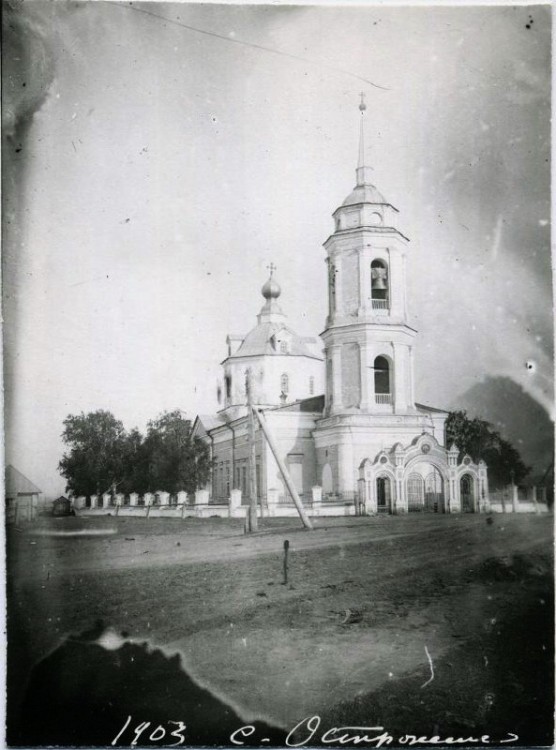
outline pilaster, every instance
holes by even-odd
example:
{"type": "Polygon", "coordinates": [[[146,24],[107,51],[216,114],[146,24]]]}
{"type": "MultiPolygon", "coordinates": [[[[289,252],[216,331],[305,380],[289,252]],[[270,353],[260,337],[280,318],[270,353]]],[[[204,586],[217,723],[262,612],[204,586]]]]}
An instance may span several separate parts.
{"type": "Polygon", "coordinates": [[[354,493],[355,489],[355,480],[353,472],[353,447],[349,436],[346,436],[347,440],[340,442],[338,446],[338,488],[340,493],[354,493]]]}
{"type": "Polygon", "coordinates": [[[361,395],[360,402],[360,410],[368,410],[370,405],[369,396],[369,384],[370,379],[369,374],[371,371],[369,370],[368,357],[369,347],[365,342],[360,345],[360,391],[361,395]]]}
{"type": "Polygon", "coordinates": [[[341,370],[341,346],[333,343],[329,348],[332,364],[332,394],[333,400],[331,412],[335,412],[342,409],[342,393],[341,370]]]}

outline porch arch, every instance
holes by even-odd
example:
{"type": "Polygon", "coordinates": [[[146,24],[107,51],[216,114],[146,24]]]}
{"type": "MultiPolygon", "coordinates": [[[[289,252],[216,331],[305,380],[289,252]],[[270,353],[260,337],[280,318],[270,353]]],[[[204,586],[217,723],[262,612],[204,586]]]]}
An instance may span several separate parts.
{"type": "Polygon", "coordinates": [[[448,467],[436,456],[422,455],[416,456],[409,461],[405,469],[404,476],[406,489],[408,493],[408,510],[412,510],[409,506],[409,480],[412,476],[414,492],[413,499],[416,504],[417,498],[417,482],[415,475],[419,476],[423,483],[422,496],[423,494],[422,510],[432,512],[446,512],[449,507],[450,488],[448,471],[448,467]]]}
{"type": "Polygon", "coordinates": [[[477,506],[476,502],[477,496],[477,478],[471,472],[467,471],[459,477],[459,485],[461,505],[462,512],[472,513],[476,512],[477,506]]]}
{"type": "Polygon", "coordinates": [[[393,479],[387,472],[380,472],[375,478],[376,507],[378,513],[393,513],[393,505],[394,483],[393,479]]]}

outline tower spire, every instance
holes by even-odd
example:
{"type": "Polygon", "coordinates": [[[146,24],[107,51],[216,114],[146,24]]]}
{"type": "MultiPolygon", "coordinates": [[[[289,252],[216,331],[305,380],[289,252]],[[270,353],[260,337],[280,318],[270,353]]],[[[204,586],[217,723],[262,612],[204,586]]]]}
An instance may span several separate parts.
{"type": "Polygon", "coordinates": [[[359,152],[358,165],[356,171],[356,182],[358,186],[368,184],[370,184],[371,174],[372,168],[365,165],[365,112],[367,108],[365,101],[365,96],[364,92],[360,92],[361,100],[359,106],[360,114],[361,112],[360,123],[359,152]]]}

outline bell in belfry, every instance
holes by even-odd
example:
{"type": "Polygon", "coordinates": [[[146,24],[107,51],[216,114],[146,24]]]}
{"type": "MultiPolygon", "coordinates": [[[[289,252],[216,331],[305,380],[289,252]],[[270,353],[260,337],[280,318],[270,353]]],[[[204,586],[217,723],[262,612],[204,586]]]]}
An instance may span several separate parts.
{"type": "Polygon", "coordinates": [[[378,289],[383,290],[387,288],[387,269],[380,267],[372,268],[372,289],[378,289]]]}

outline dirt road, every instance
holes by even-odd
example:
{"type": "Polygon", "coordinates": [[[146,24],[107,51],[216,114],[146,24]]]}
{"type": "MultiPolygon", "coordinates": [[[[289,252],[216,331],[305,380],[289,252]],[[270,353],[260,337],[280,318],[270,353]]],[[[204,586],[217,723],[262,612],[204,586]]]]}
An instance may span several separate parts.
{"type": "MultiPolygon", "coordinates": [[[[328,719],[353,716],[366,721],[405,719],[408,732],[426,717],[426,727],[463,731],[467,725],[493,726],[532,739],[533,723],[542,737],[547,737],[546,698],[551,696],[552,610],[551,548],[552,518],[500,516],[490,526],[482,516],[437,516],[416,518],[326,519],[315,532],[302,532],[290,521],[277,521],[256,537],[244,537],[240,524],[218,520],[183,524],[167,521],[146,525],[142,519],[95,519],[95,529],[116,529],[116,534],[104,537],[44,537],[14,532],[9,540],[11,685],[66,634],[88,628],[97,617],[134,637],[182,654],[190,673],[233,705],[244,718],[259,716],[289,728],[314,712],[328,719]],[[523,662],[534,664],[538,686],[514,705],[519,690],[511,685],[528,684],[523,662]],[[290,541],[290,584],[282,586],[282,543],[290,541]],[[521,632],[534,626],[538,631],[532,643],[521,632]],[[391,695],[386,706],[380,698],[391,695]],[[404,707],[413,707],[406,717],[404,707]]],[[[58,530],[81,529],[91,521],[64,519],[48,525],[58,530]]],[[[18,691],[12,687],[14,706],[18,691]]]]}

